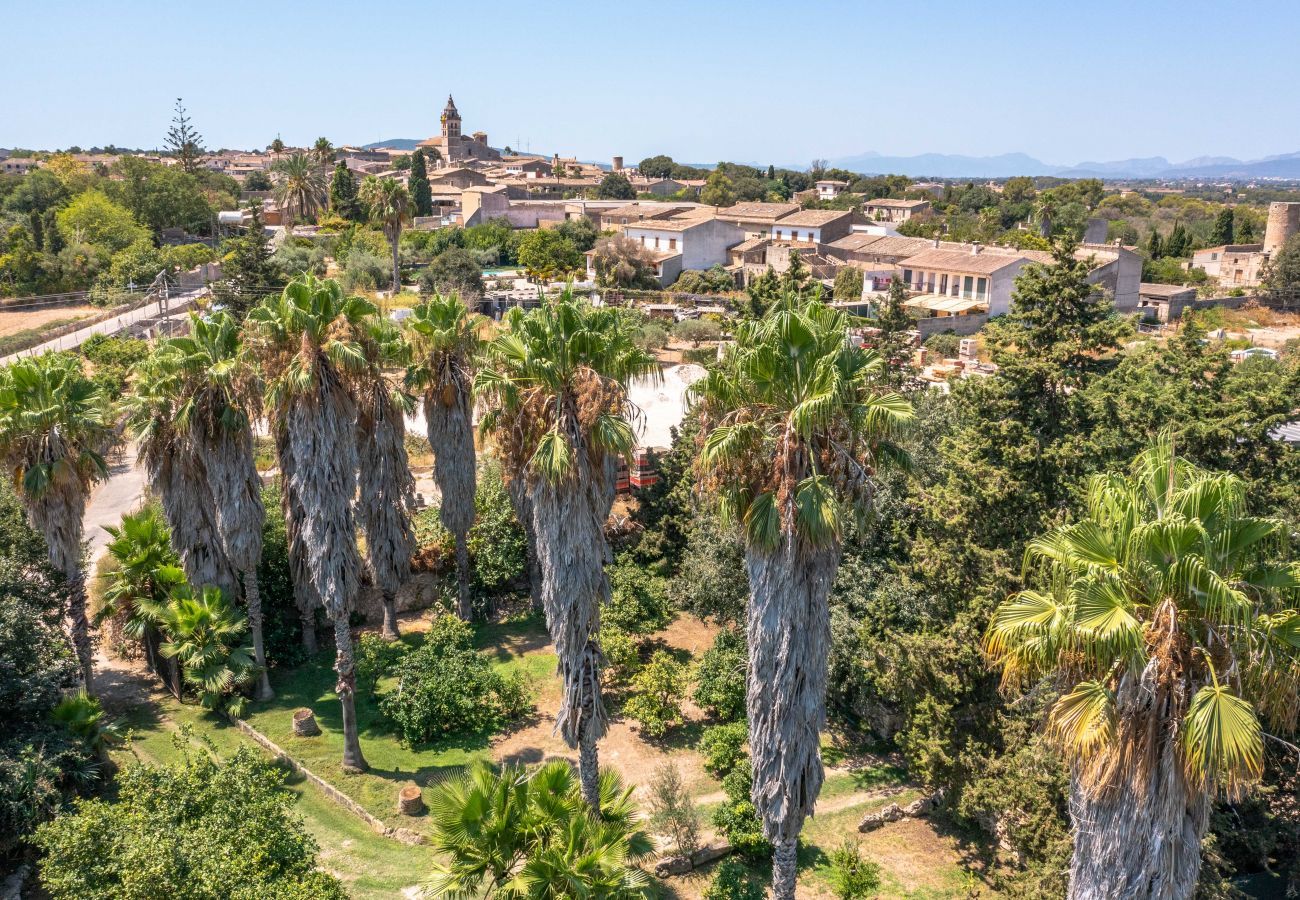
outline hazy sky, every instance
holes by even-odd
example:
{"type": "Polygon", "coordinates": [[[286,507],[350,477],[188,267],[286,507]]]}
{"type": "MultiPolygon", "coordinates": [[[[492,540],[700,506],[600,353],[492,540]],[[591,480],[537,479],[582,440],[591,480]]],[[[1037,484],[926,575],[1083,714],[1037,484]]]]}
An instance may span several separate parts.
{"type": "Polygon", "coordinates": [[[874,150],[885,154],[1026,152],[1051,164],[1163,155],[1176,162],[1202,154],[1250,158],[1300,150],[1300,1],[1246,0],[1233,5],[1197,0],[1035,0],[896,0],[892,2],[598,2],[333,2],[134,0],[0,0],[0,147],[153,146],[161,145],[176,96],[182,96],[208,147],[263,147],[278,134],[289,144],[304,144],[323,134],[338,144],[434,135],[448,91],[454,94],[467,131],[485,130],[492,143],[603,160],[620,153],[631,162],[661,151],[687,163],[727,159],[794,164],[874,150]]]}

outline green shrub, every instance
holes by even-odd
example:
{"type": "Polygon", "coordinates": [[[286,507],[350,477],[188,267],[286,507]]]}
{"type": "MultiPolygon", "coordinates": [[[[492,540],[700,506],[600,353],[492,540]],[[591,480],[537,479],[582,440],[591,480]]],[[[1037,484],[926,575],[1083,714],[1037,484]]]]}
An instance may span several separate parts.
{"type": "Polygon", "coordinates": [[[764,860],[770,858],[773,848],[763,835],[762,825],[751,799],[752,783],[752,766],[747,758],[738,764],[733,771],[723,779],[723,788],[728,800],[713,812],[713,823],[726,837],[737,853],[751,860],[764,860]]]}
{"type": "Polygon", "coordinates": [[[651,659],[632,679],[632,688],[635,693],[624,707],[624,712],[640,724],[642,732],[650,737],[662,737],[671,728],[682,722],[681,705],[685,694],[686,668],[665,651],[659,649],[651,659]]]}
{"type": "Polygon", "coordinates": [[[703,894],[703,900],[764,900],[765,892],[761,884],[752,878],[744,864],[734,859],[726,859],[719,864],[711,881],[703,894]]]}
{"type": "Polygon", "coordinates": [[[954,358],[958,355],[961,339],[955,332],[945,331],[933,334],[925,340],[923,346],[928,350],[943,358],[954,358]]]}
{"type": "Polygon", "coordinates": [[[262,490],[262,499],[266,514],[263,529],[263,553],[258,568],[258,580],[264,616],[263,632],[267,658],[269,667],[295,667],[308,659],[302,643],[302,619],[296,603],[289,559],[285,518],[282,511],[279,479],[262,490]]]}
{"type": "Polygon", "coordinates": [[[622,630],[605,624],[599,632],[599,641],[606,663],[604,671],[607,684],[615,688],[627,686],[640,668],[639,650],[633,638],[622,630]]]}
{"type": "Polygon", "coordinates": [[[694,702],[720,720],[729,721],[744,718],[746,710],[746,684],[747,646],[743,632],[735,628],[726,628],[719,632],[710,648],[701,656],[696,673],[696,685],[693,695],[694,702]]]}
{"type": "Polygon", "coordinates": [[[529,705],[526,688],[521,676],[504,674],[493,667],[488,658],[471,648],[472,633],[466,624],[453,616],[447,615],[435,619],[424,643],[404,656],[393,670],[399,684],[380,699],[380,708],[407,744],[420,744],[455,733],[482,733],[497,729],[526,712],[529,705]]]}
{"type": "Polygon", "coordinates": [[[120,774],[115,799],[80,801],[75,812],[55,819],[37,831],[36,842],[46,854],[41,863],[41,884],[54,900],[144,900],[155,897],[228,898],[232,900],[343,900],[347,896],[337,879],[317,868],[317,846],[293,811],[295,796],[284,788],[284,774],[276,765],[243,747],[226,762],[218,762],[206,752],[186,753],[175,766],[128,765],[120,774]]]}
{"type": "Polygon", "coordinates": [[[400,641],[390,641],[373,632],[365,632],[360,635],[354,649],[356,679],[358,688],[364,693],[373,696],[379,681],[391,672],[401,659],[408,653],[410,648],[400,641]]]}
{"type": "Polygon", "coordinates": [[[742,721],[713,726],[705,728],[699,743],[699,750],[703,754],[705,769],[718,777],[725,777],[747,758],[744,746],[747,740],[747,723],[742,721]]]}
{"type": "Polygon", "coordinates": [[[475,500],[476,518],[469,535],[469,548],[473,561],[474,576],[477,587],[490,593],[503,590],[526,576],[526,536],[514,513],[500,464],[490,460],[479,469],[475,500]]]}
{"type": "Polygon", "coordinates": [[[673,609],[668,597],[667,583],[665,579],[652,575],[629,558],[625,557],[610,569],[611,601],[601,612],[602,624],[620,629],[630,634],[646,635],[664,628],[672,619],[673,609]]]}
{"type": "Polygon", "coordinates": [[[833,890],[838,900],[863,900],[876,894],[880,886],[880,866],[863,858],[859,843],[850,839],[846,839],[831,852],[829,878],[833,890]]]}
{"type": "Polygon", "coordinates": [[[718,358],[718,352],[716,347],[708,347],[688,348],[682,351],[682,361],[685,363],[705,366],[716,362],[718,358]]]}

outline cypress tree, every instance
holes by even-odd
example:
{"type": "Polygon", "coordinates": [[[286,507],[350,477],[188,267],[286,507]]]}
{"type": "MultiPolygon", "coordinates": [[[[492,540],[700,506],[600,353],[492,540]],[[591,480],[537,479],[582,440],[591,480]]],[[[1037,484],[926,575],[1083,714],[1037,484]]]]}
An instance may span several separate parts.
{"type": "Polygon", "coordinates": [[[769,164],[767,171],[767,179],[770,181],[775,179],[775,170],[773,165],[769,164]]]}
{"type": "Polygon", "coordinates": [[[1161,240],[1158,230],[1153,227],[1147,246],[1148,257],[1152,260],[1159,259],[1163,254],[1164,247],[1161,240]]]}
{"type": "Polygon", "coordinates": [[[417,148],[412,155],[409,179],[409,191],[412,202],[413,214],[417,216],[431,216],[433,206],[424,153],[421,148],[417,148]]]}
{"type": "Polygon", "coordinates": [[[1245,218],[1242,222],[1236,238],[1242,243],[1249,243],[1253,241],[1256,235],[1254,225],[1251,219],[1245,218]]]}
{"type": "Polygon", "coordinates": [[[1186,255],[1190,244],[1190,238],[1181,222],[1176,222],[1172,231],[1164,246],[1164,255],[1169,257],[1180,258],[1186,255]]]}
{"type": "Polygon", "coordinates": [[[357,187],[355,178],[342,159],[336,165],[332,178],[330,189],[330,207],[338,215],[346,219],[356,221],[360,219],[360,211],[357,196],[357,187]]]}
{"type": "Polygon", "coordinates": [[[1226,207],[1220,211],[1216,217],[1211,237],[1211,244],[1215,246],[1234,243],[1234,211],[1232,207],[1226,207]]]}

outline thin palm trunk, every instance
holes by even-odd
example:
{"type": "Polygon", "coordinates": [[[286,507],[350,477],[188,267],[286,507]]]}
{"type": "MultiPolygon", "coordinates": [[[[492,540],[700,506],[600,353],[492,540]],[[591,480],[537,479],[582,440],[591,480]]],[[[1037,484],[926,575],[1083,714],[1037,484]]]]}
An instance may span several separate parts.
{"type": "Polygon", "coordinates": [[[1074,845],[1068,897],[1072,900],[1102,900],[1119,897],[1137,900],[1184,900],[1195,895],[1201,862],[1201,842],[1208,828],[1209,804],[1204,791],[1189,789],[1177,747],[1177,732],[1167,715],[1168,708],[1182,706],[1188,698],[1171,698],[1161,683],[1182,691],[1177,679],[1161,679],[1158,660],[1153,659],[1139,678],[1124,677],[1116,692],[1117,711],[1129,748],[1120,754],[1124,768],[1118,778],[1100,784],[1076,765],[1071,776],[1070,811],[1074,826],[1074,845]]]}
{"type": "Polygon", "coordinates": [[[360,748],[355,707],[355,667],[350,629],[346,615],[334,617],[333,621],[336,647],[336,672],[338,676],[336,691],[341,702],[344,737],[344,750],[342,766],[345,772],[356,773],[364,772],[369,768],[360,748]]]}
{"type": "Polygon", "coordinates": [[[401,287],[399,257],[399,247],[400,233],[395,233],[390,241],[392,254],[392,291],[395,297],[401,291],[401,287]]]}
{"type": "Polygon", "coordinates": [[[592,467],[584,450],[578,450],[574,474],[555,485],[543,478],[532,486],[530,503],[542,578],[541,593],[549,631],[556,650],[563,691],[556,727],[570,748],[580,749],[580,774],[585,799],[593,809],[599,809],[597,741],[604,736],[608,722],[601,692],[601,671],[604,661],[597,639],[600,607],[609,600],[610,587],[605,568],[608,551],[604,530],[613,496],[606,486],[608,466],[592,467]]]}
{"type": "Polygon", "coordinates": [[[536,537],[533,525],[528,491],[525,480],[519,477],[509,479],[507,487],[515,515],[525,534],[525,547],[526,567],[532,611],[543,612],[541,593],[542,578],[536,548],[536,537]]]}
{"type": "Polygon", "coordinates": [[[85,581],[82,558],[83,523],[86,497],[84,491],[66,483],[52,487],[37,499],[28,501],[28,513],[34,527],[44,536],[50,563],[65,577],[67,598],[65,627],[78,660],[81,686],[91,693],[93,674],[93,648],[87,611],[85,581]]]}
{"type": "Polygon", "coordinates": [[[840,546],[813,548],[787,532],[773,551],[748,547],[746,560],[751,590],[747,623],[749,656],[747,708],[753,763],[752,799],[763,824],[765,836],[777,850],[773,866],[773,895],[776,900],[792,900],[795,896],[795,850],[804,819],[812,813],[824,777],[819,752],[820,732],[825,720],[825,696],[830,635],[827,600],[840,556],[840,546]]]}
{"type": "Polygon", "coordinates": [[[244,572],[244,590],[253,645],[255,661],[259,669],[258,681],[254,691],[254,699],[261,701],[271,700],[275,695],[270,683],[266,659],[263,624],[263,615],[257,569],[254,567],[244,572]]]}
{"type": "Polygon", "coordinates": [[[468,535],[475,519],[476,461],[471,411],[469,403],[470,388],[466,378],[453,376],[453,382],[433,391],[425,400],[424,406],[428,436],[435,458],[434,477],[441,495],[439,512],[441,521],[456,540],[458,603],[459,615],[468,621],[471,611],[468,535]]]}

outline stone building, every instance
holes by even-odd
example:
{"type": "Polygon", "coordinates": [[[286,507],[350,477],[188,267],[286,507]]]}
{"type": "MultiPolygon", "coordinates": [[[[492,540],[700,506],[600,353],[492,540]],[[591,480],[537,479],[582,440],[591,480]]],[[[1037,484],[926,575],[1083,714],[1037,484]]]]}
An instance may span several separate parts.
{"type": "Polygon", "coordinates": [[[486,133],[478,130],[468,137],[461,133],[462,119],[450,95],[441,117],[441,134],[421,142],[419,146],[428,151],[435,150],[443,166],[467,160],[500,161],[501,156],[500,152],[490,147],[486,133]]]}

